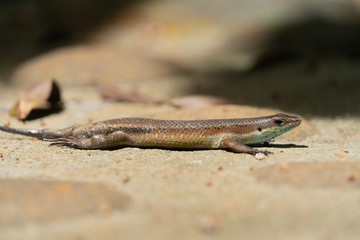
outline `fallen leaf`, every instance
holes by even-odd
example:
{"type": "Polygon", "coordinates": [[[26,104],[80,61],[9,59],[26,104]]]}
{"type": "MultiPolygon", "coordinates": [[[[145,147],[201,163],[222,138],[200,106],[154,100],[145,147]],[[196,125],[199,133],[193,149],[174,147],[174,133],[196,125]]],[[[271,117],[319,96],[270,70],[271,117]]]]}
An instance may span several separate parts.
{"type": "Polygon", "coordinates": [[[95,85],[98,91],[102,97],[104,99],[116,101],[123,101],[141,103],[152,103],[156,102],[152,100],[139,95],[138,93],[134,92],[130,93],[126,93],[121,91],[114,85],[106,83],[100,82],[96,82],[95,85]]]}
{"type": "Polygon", "coordinates": [[[41,115],[45,115],[55,111],[53,110],[61,110],[62,106],[60,93],[60,89],[58,85],[54,80],[44,82],[33,87],[29,89],[22,94],[18,100],[9,111],[10,115],[20,120],[24,120],[28,119],[30,115],[33,110],[43,110],[41,115]]]}
{"type": "Polygon", "coordinates": [[[204,95],[188,95],[190,96],[186,96],[169,100],[169,103],[177,107],[182,108],[201,108],[216,105],[225,104],[229,104],[233,103],[229,100],[224,98],[214,96],[204,95]]]}

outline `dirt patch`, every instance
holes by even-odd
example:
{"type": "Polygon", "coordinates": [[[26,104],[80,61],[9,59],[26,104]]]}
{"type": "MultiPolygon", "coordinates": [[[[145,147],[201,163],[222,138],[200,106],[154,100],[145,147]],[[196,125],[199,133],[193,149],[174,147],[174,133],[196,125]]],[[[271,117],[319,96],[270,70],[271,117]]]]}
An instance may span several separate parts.
{"type": "Polygon", "coordinates": [[[260,181],[273,185],[288,185],[299,188],[339,188],[343,189],[360,188],[360,163],[356,162],[324,162],[320,163],[298,162],[294,162],[288,163],[275,164],[259,168],[253,172],[255,177],[260,181]]]}
{"type": "Polygon", "coordinates": [[[55,220],[79,216],[86,214],[93,214],[106,215],[115,210],[126,209],[131,199],[123,193],[112,190],[104,186],[97,184],[80,183],[64,181],[46,181],[26,179],[0,179],[0,199],[1,203],[0,210],[0,226],[6,225],[21,224],[30,221],[34,221],[38,222],[43,221],[55,220]]]}

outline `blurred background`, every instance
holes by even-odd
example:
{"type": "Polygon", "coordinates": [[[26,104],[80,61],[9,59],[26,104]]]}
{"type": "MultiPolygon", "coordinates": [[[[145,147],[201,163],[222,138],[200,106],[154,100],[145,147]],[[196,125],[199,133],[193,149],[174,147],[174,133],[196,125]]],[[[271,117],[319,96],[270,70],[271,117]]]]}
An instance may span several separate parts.
{"type": "Polygon", "coordinates": [[[260,162],[251,156],[223,151],[171,151],[160,149],[125,148],[118,151],[83,151],[51,146],[47,143],[1,132],[0,154],[0,239],[119,239],[198,239],[289,239],[359,239],[360,231],[360,158],[360,0],[61,0],[0,0],[0,107],[1,125],[32,129],[54,129],[119,117],[147,117],[165,119],[227,118],[265,115],[277,112],[287,112],[304,118],[301,125],[268,147],[275,153],[260,162]],[[193,96],[212,96],[235,104],[181,110],[168,102],[187,96],[186,108],[200,99],[193,96]],[[26,117],[33,109],[48,107],[50,102],[55,104],[45,114],[21,121],[10,117],[9,112],[26,117]],[[102,96],[120,93],[128,102],[113,103],[102,96]],[[49,80],[56,80],[58,88],[49,80]]]}
{"type": "Polygon", "coordinates": [[[3,83],[22,87],[55,78],[66,87],[75,84],[86,84],[94,80],[116,83],[131,82],[132,86],[152,86],[146,89],[152,97],[168,98],[193,94],[204,94],[228,98],[239,104],[277,108],[310,116],[343,116],[360,114],[360,69],[359,65],[360,49],[360,0],[321,0],[317,1],[303,0],[294,1],[276,0],[148,0],[128,1],[106,0],[99,1],[83,0],[1,0],[0,5],[0,78],[3,83]],[[169,84],[162,84],[168,80],[158,79],[171,79],[169,84]]]}

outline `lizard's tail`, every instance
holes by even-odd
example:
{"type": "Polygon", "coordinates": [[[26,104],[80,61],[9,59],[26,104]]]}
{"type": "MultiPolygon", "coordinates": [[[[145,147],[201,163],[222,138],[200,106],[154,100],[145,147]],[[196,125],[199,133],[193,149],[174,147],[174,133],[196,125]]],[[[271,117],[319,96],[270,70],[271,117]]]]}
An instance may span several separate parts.
{"type": "Polygon", "coordinates": [[[43,140],[43,130],[30,129],[26,129],[12,128],[4,126],[0,126],[0,130],[5,132],[9,132],[10,133],[23,135],[33,137],[35,137],[39,139],[43,140]]]}

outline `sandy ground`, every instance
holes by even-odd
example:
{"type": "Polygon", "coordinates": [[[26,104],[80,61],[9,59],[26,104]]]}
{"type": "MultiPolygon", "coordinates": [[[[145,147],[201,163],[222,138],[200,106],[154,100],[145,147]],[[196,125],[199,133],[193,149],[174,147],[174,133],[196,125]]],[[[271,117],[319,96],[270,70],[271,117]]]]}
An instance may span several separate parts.
{"type": "MultiPolygon", "coordinates": [[[[90,151],[51,146],[47,143],[6,133],[0,133],[1,155],[0,168],[1,186],[0,193],[1,203],[0,212],[0,239],[119,239],[173,239],[204,239],[208,238],[229,239],[263,239],[357,239],[359,235],[360,211],[360,164],[359,135],[360,123],[357,117],[351,115],[332,117],[314,116],[306,117],[300,127],[278,139],[267,148],[275,153],[260,161],[249,155],[234,153],[222,150],[185,151],[157,149],[126,148],[110,151],[94,150],[90,151]]],[[[92,86],[72,86],[62,89],[67,108],[62,112],[40,119],[23,123],[10,118],[6,111],[15,100],[19,88],[2,85],[1,90],[1,105],[0,122],[10,121],[12,127],[37,128],[61,128],[76,124],[113,118],[134,116],[174,119],[226,118],[264,115],[282,110],[236,105],[225,105],[196,109],[179,109],[166,105],[103,102],[92,86]]],[[[150,92],[156,91],[156,84],[150,92]]]]}

